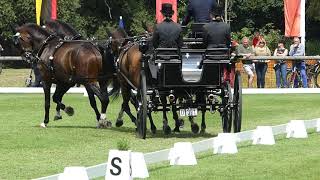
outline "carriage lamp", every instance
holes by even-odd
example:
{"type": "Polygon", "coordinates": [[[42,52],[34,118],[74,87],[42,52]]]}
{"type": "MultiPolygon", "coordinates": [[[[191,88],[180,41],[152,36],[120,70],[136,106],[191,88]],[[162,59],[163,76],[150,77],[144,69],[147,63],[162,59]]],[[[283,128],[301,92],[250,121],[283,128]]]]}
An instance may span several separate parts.
{"type": "Polygon", "coordinates": [[[21,35],[18,31],[13,37],[13,39],[14,45],[18,45],[19,43],[19,39],[21,36],[21,35]]]}
{"type": "Polygon", "coordinates": [[[209,94],[208,96],[208,100],[211,102],[213,102],[214,98],[215,99],[213,94],[209,94]]]}

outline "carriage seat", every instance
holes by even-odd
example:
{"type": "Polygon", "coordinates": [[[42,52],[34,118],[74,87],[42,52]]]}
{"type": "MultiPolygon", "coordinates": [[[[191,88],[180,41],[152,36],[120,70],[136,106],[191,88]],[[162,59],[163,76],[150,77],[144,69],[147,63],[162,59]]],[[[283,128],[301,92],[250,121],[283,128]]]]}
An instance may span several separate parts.
{"type": "Polygon", "coordinates": [[[220,45],[222,46],[213,47],[215,48],[210,48],[206,49],[205,53],[204,57],[205,55],[204,59],[209,60],[230,60],[231,54],[231,49],[226,47],[224,46],[226,45],[220,45]]]}
{"type": "Polygon", "coordinates": [[[193,23],[192,25],[191,23],[192,38],[202,38],[203,36],[203,26],[207,23],[193,23]]]}
{"type": "Polygon", "coordinates": [[[173,60],[178,60],[182,59],[180,57],[180,49],[178,48],[156,48],[155,51],[155,59],[158,60],[168,60],[166,61],[173,60]]]}

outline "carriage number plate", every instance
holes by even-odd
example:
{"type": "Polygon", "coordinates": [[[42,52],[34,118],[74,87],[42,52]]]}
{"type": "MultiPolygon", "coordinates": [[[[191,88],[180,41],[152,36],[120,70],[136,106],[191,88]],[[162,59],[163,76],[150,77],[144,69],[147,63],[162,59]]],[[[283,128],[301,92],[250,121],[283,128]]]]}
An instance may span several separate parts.
{"type": "Polygon", "coordinates": [[[180,116],[197,116],[197,108],[189,108],[187,109],[180,109],[180,116]]]}

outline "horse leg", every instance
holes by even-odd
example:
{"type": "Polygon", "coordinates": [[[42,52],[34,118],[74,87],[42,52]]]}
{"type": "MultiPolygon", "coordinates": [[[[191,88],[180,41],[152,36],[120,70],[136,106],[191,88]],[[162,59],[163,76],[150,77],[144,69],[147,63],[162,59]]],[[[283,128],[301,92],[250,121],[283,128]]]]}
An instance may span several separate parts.
{"type": "Polygon", "coordinates": [[[191,129],[194,134],[197,134],[199,132],[199,128],[198,124],[194,122],[194,120],[193,116],[189,116],[189,120],[191,124],[191,129]]]}
{"type": "Polygon", "coordinates": [[[108,123],[106,126],[103,121],[100,121],[101,114],[100,113],[98,110],[96,103],[96,101],[94,95],[95,94],[93,88],[94,85],[90,84],[86,84],[84,85],[88,94],[89,99],[91,107],[92,107],[95,112],[96,116],[97,124],[97,128],[100,128],[108,126],[108,123]]]}
{"type": "Polygon", "coordinates": [[[172,106],[173,119],[175,120],[175,127],[173,131],[176,132],[180,132],[180,129],[178,128],[183,127],[184,123],[184,121],[180,118],[179,117],[177,112],[176,101],[175,99],[171,104],[172,106]]]}
{"type": "MultiPolygon", "coordinates": [[[[99,82],[100,86],[100,89],[96,89],[98,95],[97,95],[101,103],[101,113],[100,120],[105,121],[106,121],[106,114],[107,108],[109,104],[109,97],[107,88],[107,84],[104,82],[99,82]]],[[[111,121],[109,122],[111,123],[111,121]]],[[[109,125],[111,126],[111,124],[109,125]]]]}
{"type": "MultiPolygon", "coordinates": [[[[130,89],[126,87],[122,86],[121,90],[122,92],[123,101],[121,109],[118,115],[117,121],[116,122],[116,126],[119,127],[123,125],[123,112],[127,113],[127,114],[133,123],[136,124],[136,118],[131,112],[129,105],[130,97],[131,99],[130,93],[130,89]]],[[[137,105],[138,104],[134,103],[135,107],[137,107],[137,105]]]]}
{"type": "MultiPolygon", "coordinates": [[[[157,129],[156,128],[155,123],[154,125],[153,119],[151,114],[151,110],[149,108],[147,112],[147,113],[150,123],[151,132],[154,134],[155,134],[157,129]]],[[[138,109],[138,102],[136,96],[135,96],[131,94],[130,102],[133,104],[136,109],[137,112],[138,109]]]]}
{"type": "Polygon", "coordinates": [[[45,115],[44,122],[40,124],[40,128],[41,127],[45,128],[49,122],[49,118],[50,102],[50,89],[52,84],[51,82],[47,82],[43,81],[43,88],[45,96],[45,115]]]}
{"type": "Polygon", "coordinates": [[[201,129],[200,133],[205,133],[206,127],[205,118],[206,106],[201,106],[202,116],[201,129]]]}
{"type": "Polygon", "coordinates": [[[60,113],[60,109],[61,109],[66,112],[69,116],[72,116],[74,113],[74,109],[71,107],[70,106],[66,107],[62,102],[62,98],[66,92],[70,89],[71,86],[65,86],[57,84],[55,92],[53,96],[52,97],[54,102],[57,104],[56,109],[56,114],[54,118],[54,120],[58,120],[62,119],[62,115],[60,113]]]}
{"type": "Polygon", "coordinates": [[[168,126],[168,121],[166,113],[167,101],[166,96],[160,96],[160,98],[163,108],[163,130],[165,135],[167,135],[171,134],[171,129],[169,125],[168,126]]]}
{"type": "Polygon", "coordinates": [[[157,129],[153,121],[153,119],[151,115],[151,110],[148,110],[147,114],[150,121],[150,124],[151,128],[150,126],[152,134],[155,134],[157,129]]]}
{"type": "Polygon", "coordinates": [[[201,129],[200,133],[205,133],[206,127],[205,119],[206,107],[206,98],[202,95],[203,96],[199,95],[200,99],[200,101],[199,101],[201,105],[202,120],[201,123],[201,129]]]}

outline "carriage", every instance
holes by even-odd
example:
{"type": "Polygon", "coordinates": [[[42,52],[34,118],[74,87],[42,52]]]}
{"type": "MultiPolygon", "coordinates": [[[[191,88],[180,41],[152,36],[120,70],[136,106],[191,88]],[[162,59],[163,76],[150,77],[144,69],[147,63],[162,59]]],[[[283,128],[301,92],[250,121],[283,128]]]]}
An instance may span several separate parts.
{"type": "MultiPolygon", "coordinates": [[[[179,49],[177,48],[160,48],[154,49],[153,57],[146,54],[147,46],[146,39],[141,39],[139,43],[139,48],[143,55],[141,61],[141,66],[140,87],[138,87],[138,94],[137,98],[139,103],[137,115],[137,131],[140,138],[146,138],[146,121],[148,112],[163,111],[163,108],[172,105],[173,102],[180,116],[194,117],[198,115],[200,111],[204,109],[212,113],[216,111],[221,114],[223,132],[231,132],[233,126],[233,132],[240,132],[241,128],[242,108],[242,86],[240,72],[235,72],[233,92],[229,81],[224,78],[224,69],[236,60],[231,57],[230,48],[220,47],[207,49],[203,48],[200,27],[204,24],[192,24],[192,33],[190,38],[184,38],[184,47],[179,49]],[[154,64],[157,72],[156,76],[156,80],[152,78],[149,67],[150,63],[154,64]],[[166,105],[159,101],[159,96],[165,96],[168,100],[166,105]]],[[[169,111],[169,109],[164,110],[169,111]]]]}

